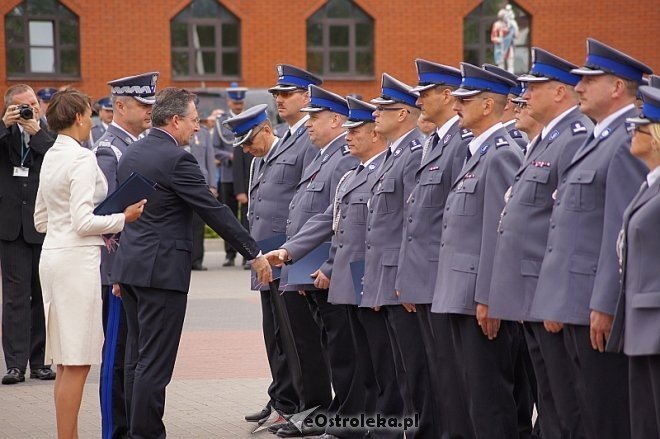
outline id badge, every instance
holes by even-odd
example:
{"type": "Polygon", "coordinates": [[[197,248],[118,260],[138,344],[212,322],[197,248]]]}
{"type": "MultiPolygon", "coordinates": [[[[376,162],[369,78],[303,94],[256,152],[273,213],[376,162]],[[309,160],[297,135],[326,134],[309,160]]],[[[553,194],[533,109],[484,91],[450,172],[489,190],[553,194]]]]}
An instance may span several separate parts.
{"type": "Polygon", "coordinates": [[[13,175],[14,177],[18,177],[27,178],[29,175],[29,168],[25,167],[18,166],[14,166],[13,171],[13,175]]]}

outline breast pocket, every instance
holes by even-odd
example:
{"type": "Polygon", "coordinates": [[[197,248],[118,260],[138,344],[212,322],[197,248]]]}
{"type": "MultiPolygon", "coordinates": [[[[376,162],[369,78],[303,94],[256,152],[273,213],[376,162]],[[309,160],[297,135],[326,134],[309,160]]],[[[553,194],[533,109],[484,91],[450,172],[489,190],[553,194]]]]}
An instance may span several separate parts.
{"type": "Polygon", "coordinates": [[[525,172],[523,176],[523,180],[519,186],[519,195],[520,203],[525,205],[542,206],[552,202],[552,191],[548,184],[550,177],[550,169],[544,168],[530,167],[525,172]]]}
{"type": "Polygon", "coordinates": [[[298,156],[292,156],[286,155],[277,158],[274,163],[276,180],[279,184],[296,185],[300,179],[300,171],[296,165],[298,160],[298,156]]]}
{"type": "Polygon", "coordinates": [[[577,211],[590,211],[595,209],[596,195],[596,185],[595,180],[596,170],[581,170],[572,174],[568,179],[568,187],[566,191],[566,195],[565,202],[568,210],[577,211]]]}
{"type": "Polygon", "coordinates": [[[435,172],[430,172],[423,176],[420,181],[420,194],[422,207],[429,208],[440,208],[444,207],[447,194],[446,195],[445,186],[442,181],[443,171],[437,171],[435,172]]]}
{"type": "Polygon", "coordinates": [[[460,182],[455,192],[453,203],[452,210],[456,214],[460,216],[471,216],[476,214],[477,210],[476,190],[478,182],[478,178],[469,178],[471,179],[466,179],[460,182]]]}
{"type": "Polygon", "coordinates": [[[324,190],[325,182],[321,181],[312,181],[307,186],[305,190],[305,200],[303,204],[303,210],[310,213],[317,213],[325,210],[328,204],[328,196],[324,190]]]}
{"type": "Polygon", "coordinates": [[[351,197],[348,208],[349,210],[348,214],[351,221],[356,224],[366,224],[367,218],[368,209],[367,205],[370,195],[365,193],[366,194],[357,194],[351,197]]]}
{"type": "Polygon", "coordinates": [[[372,201],[375,211],[379,214],[388,214],[396,212],[400,203],[396,203],[396,195],[395,191],[396,187],[396,180],[392,178],[385,178],[377,185],[372,201]]]}

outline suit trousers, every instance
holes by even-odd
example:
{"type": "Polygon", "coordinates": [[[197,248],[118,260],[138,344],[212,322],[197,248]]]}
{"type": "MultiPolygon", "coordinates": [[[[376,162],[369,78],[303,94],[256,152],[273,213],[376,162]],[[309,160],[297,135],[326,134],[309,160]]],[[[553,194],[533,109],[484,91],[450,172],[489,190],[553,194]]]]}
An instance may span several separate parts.
{"type": "Polygon", "coordinates": [[[29,360],[31,370],[44,367],[45,345],[45,321],[43,301],[39,273],[39,262],[41,251],[41,244],[31,244],[26,242],[21,233],[17,239],[12,241],[0,240],[0,265],[2,269],[2,345],[7,368],[18,368],[25,372],[29,360]]]}
{"type": "Polygon", "coordinates": [[[202,265],[203,261],[204,253],[204,245],[205,227],[206,225],[204,221],[197,213],[193,212],[192,227],[193,228],[192,233],[193,237],[192,244],[191,260],[192,266],[202,265]]]}
{"type": "MultiPolygon", "coordinates": [[[[233,182],[218,182],[219,186],[219,198],[222,203],[228,206],[235,216],[238,216],[238,203],[235,196],[233,182]]],[[[232,259],[236,257],[237,252],[229,243],[225,242],[225,250],[227,258],[232,259]]],[[[243,216],[245,219],[245,224],[242,220],[241,222],[246,229],[247,217],[247,210],[243,216]]]]}
{"type": "Polygon", "coordinates": [[[541,322],[525,322],[524,331],[537,382],[538,401],[537,406],[539,417],[537,422],[540,426],[543,439],[586,439],[580,414],[572,369],[562,333],[549,333],[541,322]]]}
{"type": "Polygon", "coordinates": [[[406,416],[414,417],[416,413],[420,420],[417,429],[406,431],[406,438],[433,438],[438,437],[442,429],[439,413],[434,404],[428,360],[422,339],[423,338],[419,322],[415,314],[409,312],[401,305],[383,306],[380,312],[385,313],[391,337],[390,341],[395,355],[400,355],[402,369],[397,370],[398,381],[406,383],[400,391],[409,393],[404,399],[408,399],[409,405],[406,416]]]}
{"type": "Polygon", "coordinates": [[[515,354],[519,347],[519,332],[512,322],[502,321],[496,338],[490,341],[483,333],[473,315],[449,314],[449,318],[452,335],[451,340],[462,370],[461,382],[465,393],[469,399],[468,404],[471,421],[477,439],[509,439],[518,437],[518,419],[516,402],[514,398],[515,368],[515,354]]]}
{"type": "Polygon", "coordinates": [[[262,325],[267,357],[272,379],[268,389],[269,403],[274,409],[283,414],[292,414],[296,412],[300,403],[300,398],[293,382],[293,374],[299,374],[295,348],[288,324],[286,324],[287,316],[284,300],[277,291],[278,281],[275,280],[271,291],[266,290],[260,291],[262,310],[262,325]]]}
{"type": "Polygon", "coordinates": [[[431,373],[431,383],[436,410],[442,423],[442,430],[443,438],[469,439],[475,437],[469,415],[468,402],[460,384],[460,368],[451,343],[451,332],[448,314],[431,313],[431,304],[416,304],[416,314],[419,321],[422,337],[429,361],[429,369],[431,373]]]}
{"type": "Polygon", "coordinates": [[[102,430],[103,439],[127,437],[128,429],[124,387],[126,338],[127,334],[126,316],[121,298],[115,297],[112,293],[112,285],[102,285],[102,292],[103,308],[102,312],[104,336],[99,391],[101,404],[102,430]]]}
{"type": "Polygon", "coordinates": [[[631,438],[636,439],[656,438],[660,437],[660,355],[649,355],[647,356],[632,356],[628,358],[629,364],[630,407],[631,419],[631,438]]]}
{"type": "Polygon", "coordinates": [[[564,341],[574,373],[577,399],[587,438],[592,439],[630,439],[630,422],[628,376],[628,359],[624,354],[601,353],[591,347],[589,326],[566,324],[562,331],[564,335],[564,341]]]}
{"type": "MultiPolygon", "coordinates": [[[[372,369],[368,371],[375,379],[378,390],[375,407],[375,412],[367,413],[371,415],[380,414],[381,416],[400,417],[404,416],[404,403],[399,386],[395,362],[395,354],[392,347],[388,330],[387,318],[383,312],[377,312],[369,308],[357,308],[357,320],[353,321],[354,325],[360,325],[363,331],[354,331],[357,333],[362,332],[367,340],[372,369]]],[[[376,430],[371,437],[378,438],[403,438],[403,432],[399,430],[376,430]]]]}
{"type": "Polygon", "coordinates": [[[125,383],[126,405],[128,417],[129,435],[132,439],[153,439],[166,437],[165,427],[162,420],[165,406],[165,390],[171,379],[177,355],[187,304],[187,294],[183,292],[122,284],[122,300],[126,314],[128,332],[127,337],[125,371],[125,383]]]}
{"type": "Polygon", "coordinates": [[[524,334],[523,325],[517,322],[513,322],[515,330],[519,331],[516,339],[520,342],[517,345],[517,352],[514,353],[514,398],[516,402],[518,417],[518,427],[519,437],[532,438],[537,438],[540,432],[540,428],[532,425],[532,420],[534,405],[536,403],[537,385],[535,376],[524,334]]]}
{"type": "MultiPolygon", "coordinates": [[[[350,325],[348,311],[349,305],[335,305],[327,302],[328,290],[312,290],[306,292],[306,298],[310,307],[310,311],[318,310],[319,316],[322,323],[324,347],[330,364],[330,375],[334,397],[326,412],[329,417],[337,415],[341,417],[356,416],[364,411],[364,389],[361,384],[363,380],[359,373],[358,365],[355,360],[356,350],[350,325]]],[[[364,436],[352,431],[348,428],[342,428],[327,426],[326,432],[343,438],[364,436]]],[[[284,294],[297,294],[294,292],[288,292],[284,294]]]]}

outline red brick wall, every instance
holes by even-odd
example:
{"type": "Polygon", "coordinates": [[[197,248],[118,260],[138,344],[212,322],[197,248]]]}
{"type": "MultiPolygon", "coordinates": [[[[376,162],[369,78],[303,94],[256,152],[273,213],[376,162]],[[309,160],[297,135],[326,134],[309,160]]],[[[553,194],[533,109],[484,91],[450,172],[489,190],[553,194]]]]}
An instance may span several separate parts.
{"type": "MultiPolygon", "coordinates": [[[[144,2],[132,0],[60,0],[80,17],[81,80],[72,84],[97,98],[108,93],[107,81],[121,76],[154,70],[161,72],[159,87],[171,86],[202,87],[199,81],[172,81],[170,67],[169,20],[188,4],[190,0],[163,0],[144,2]]],[[[463,18],[479,4],[478,0],[355,0],[375,21],[375,73],[373,81],[326,81],[327,88],[342,94],[357,92],[369,98],[378,94],[380,75],[384,70],[403,81],[415,82],[414,58],[418,57],[456,66],[462,59],[463,18]]],[[[538,45],[580,65],[585,57],[585,37],[592,36],[635,56],[660,72],[660,10],[657,0],[641,0],[632,4],[624,0],[600,2],[567,0],[520,0],[516,3],[532,15],[532,45],[538,45]]],[[[242,20],[242,84],[249,87],[268,87],[275,82],[275,64],[282,62],[306,66],[306,20],[325,0],[223,0],[222,4],[242,20]]],[[[6,79],[4,31],[4,20],[0,20],[0,89],[14,82],[6,79]]],[[[20,1],[14,0],[0,0],[0,12],[3,16],[20,1]]],[[[206,87],[224,87],[228,82],[206,81],[206,87]]],[[[63,83],[29,82],[36,88],[63,83]]]]}

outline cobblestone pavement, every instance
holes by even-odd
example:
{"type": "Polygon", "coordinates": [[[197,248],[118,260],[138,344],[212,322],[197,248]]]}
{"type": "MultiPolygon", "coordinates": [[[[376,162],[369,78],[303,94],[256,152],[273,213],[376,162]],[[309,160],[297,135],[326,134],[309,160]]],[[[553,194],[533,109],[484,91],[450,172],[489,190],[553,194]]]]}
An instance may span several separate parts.
{"type": "MultiPolygon", "coordinates": [[[[242,420],[245,414],[261,409],[265,403],[269,374],[261,329],[261,314],[258,294],[249,291],[249,273],[240,266],[229,268],[220,267],[224,257],[221,240],[207,241],[205,263],[209,270],[205,272],[193,272],[186,319],[173,379],[167,390],[167,402],[164,421],[170,438],[273,438],[268,432],[251,433],[255,426],[242,420]]],[[[9,386],[0,384],[0,438],[55,438],[55,417],[52,396],[53,383],[27,379],[25,383],[9,386]]],[[[81,409],[79,429],[81,438],[101,438],[100,409],[98,398],[99,367],[94,367],[89,375],[81,409]]],[[[4,359],[0,363],[0,374],[5,374],[4,359]]]]}

